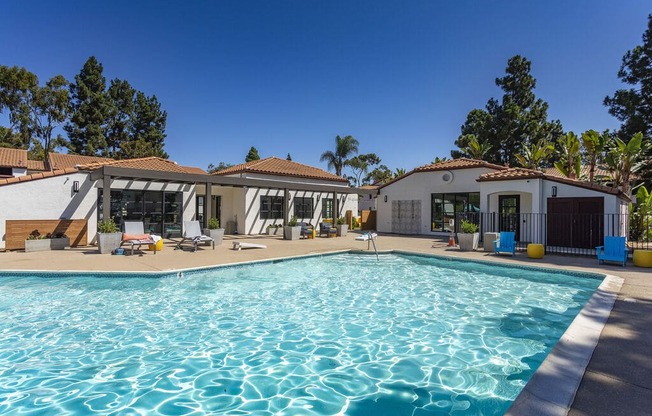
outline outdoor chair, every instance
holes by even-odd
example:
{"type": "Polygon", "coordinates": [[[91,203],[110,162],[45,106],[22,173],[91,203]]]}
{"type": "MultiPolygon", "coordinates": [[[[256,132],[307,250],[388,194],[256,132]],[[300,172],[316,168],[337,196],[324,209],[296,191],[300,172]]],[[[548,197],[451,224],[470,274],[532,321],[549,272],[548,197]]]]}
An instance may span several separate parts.
{"type": "Polygon", "coordinates": [[[156,254],[156,244],[161,237],[145,233],[144,228],[144,223],[139,221],[125,221],[124,224],[124,233],[123,231],[121,246],[125,244],[130,244],[131,248],[131,254],[134,255],[134,250],[137,246],[139,250],[142,245],[153,245],[154,249],[154,254],[156,254]]]}
{"type": "Polygon", "coordinates": [[[314,228],[311,224],[303,222],[300,222],[296,224],[301,227],[300,236],[300,237],[305,238],[312,238],[312,236],[314,228]]]}
{"type": "Polygon", "coordinates": [[[199,244],[212,243],[213,251],[215,248],[215,244],[214,239],[210,237],[202,234],[200,226],[199,221],[184,221],[183,224],[184,228],[182,240],[178,243],[175,249],[182,249],[182,245],[187,241],[192,244],[193,252],[196,251],[199,244]]]}
{"type": "Polygon", "coordinates": [[[329,224],[321,222],[319,226],[319,232],[320,238],[324,233],[328,237],[329,237],[333,234],[337,234],[337,230],[329,224]]]}
{"type": "Polygon", "coordinates": [[[626,246],[626,237],[606,236],[604,241],[604,245],[596,247],[596,254],[600,265],[605,261],[622,263],[622,266],[625,267],[628,255],[628,249],[626,246]]]}
{"type": "Polygon", "coordinates": [[[500,232],[499,239],[494,241],[494,252],[497,256],[501,252],[510,253],[513,257],[515,254],[516,245],[515,240],[515,232],[500,232]]]}

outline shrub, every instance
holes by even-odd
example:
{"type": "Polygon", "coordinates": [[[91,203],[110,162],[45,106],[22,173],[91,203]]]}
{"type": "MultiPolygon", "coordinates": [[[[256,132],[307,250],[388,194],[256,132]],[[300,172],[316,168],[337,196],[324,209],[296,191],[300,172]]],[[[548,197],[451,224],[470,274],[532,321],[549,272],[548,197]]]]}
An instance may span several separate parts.
{"type": "Polygon", "coordinates": [[[470,234],[478,232],[479,228],[478,225],[477,225],[470,221],[466,220],[462,220],[461,223],[461,232],[464,233],[468,233],[470,234]]]}
{"type": "Polygon", "coordinates": [[[215,218],[209,218],[208,223],[208,229],[219,229],[220,227],[220,223],[219,219],[215,218]]]}
{"type": "Polygon", "coordinates": [[[27,240],[37,240],[44,239],[47,237],[45,236],[40,234],[40,232],[36,229],[35,229],[28,235],[27,240]]]}
{"type": "Polygon", "coordinates": [[[118,231],[117,227],[113,219],[111,217],[110,219],[104,220],[98,223],[98,227],[97,228],[99,233],[114,233],[118,231]]]}
{"type": "Polygon", "coordinates": [[[288,226],[297,226],[298,222],[298,218],[296,216],[292,216],[290,220],[288,222],[288,226]]]}
{"type": "Polygon", "coordinates": [[[50,239],[59,238],[68,238],[68,237],[65,233],[61,232],[57,232],[53,233],[48,233],[46,236],[46,238],[50,239]]]}
{"type": "Polygon", "coordinates": [[[352,229],[357,229],[361,226],[360,225],[358,222],[357,217],[354,216],[352,219],[352,229]]]}
{"type": "Polygon", "coordinates": [[[338,219],[337,217],[336,224],[338,225],[342,225],[346,224],[346,220],[345,217],[339,217],[338,219]]]}

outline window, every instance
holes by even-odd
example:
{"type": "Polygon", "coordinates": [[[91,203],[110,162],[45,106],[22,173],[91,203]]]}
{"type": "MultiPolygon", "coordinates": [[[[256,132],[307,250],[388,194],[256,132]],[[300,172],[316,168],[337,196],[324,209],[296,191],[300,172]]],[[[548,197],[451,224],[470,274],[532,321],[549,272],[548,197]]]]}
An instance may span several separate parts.
{"type": "Polygon", "coordinates": [[[0,167],[0,176],[13,176],[13,169],[9,167],[10,168],[4,167],[0,167]]]}
{"type": "Polygon", "coordinates": [[[454,193],[444,194],[438,193],[436,194],[431,194],[431,231],[450,231],[449,222],[456,217],[456,214],[468,212],[479,212],[480,198],[480,193],[454,193]]]}
{"type": "Polygon", "coordinates": [[[283,219],[283,212],[284,198],[280,196],[261,196],[260,203],[260,219],[283,219]]]}
{"type": "Polygon", "coordinates": [[[294,197],[294,214],[297,218],[306,219],[311,219],[313,216],[313,198],[301,197],[294,197]]]}
{"type": "Polygon", "coordinates": [[[201,195],[203,196],[197,196],[196,199],[196,220],[198,220],[202,225],[204,222],[205,200],[205,196],[201,195]]]}
{"type": "Polygon", "coordinates": [[[333,218],[333,199],[331,198],[326,198],[322,199],[322,218],[325,219],[329,218],[333,218]]]}

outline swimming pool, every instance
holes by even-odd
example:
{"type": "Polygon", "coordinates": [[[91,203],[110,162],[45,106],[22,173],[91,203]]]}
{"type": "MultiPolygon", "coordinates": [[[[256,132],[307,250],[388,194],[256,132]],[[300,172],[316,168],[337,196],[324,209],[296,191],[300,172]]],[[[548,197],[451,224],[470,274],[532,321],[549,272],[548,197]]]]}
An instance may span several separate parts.
{"type": "Polygon", "coordinates": [[[101,278],[85,274],[51,279],[24,274],[0,277],[0,413],[64,414],[130,412],[171,414],[402,415],[452,414],[503,414],[599,284],[599,279],[410,255],[381,255],[379,263],[365,255],[340,254],[184,273],[183,277],[148,278],[138,277],[101,278]]]}

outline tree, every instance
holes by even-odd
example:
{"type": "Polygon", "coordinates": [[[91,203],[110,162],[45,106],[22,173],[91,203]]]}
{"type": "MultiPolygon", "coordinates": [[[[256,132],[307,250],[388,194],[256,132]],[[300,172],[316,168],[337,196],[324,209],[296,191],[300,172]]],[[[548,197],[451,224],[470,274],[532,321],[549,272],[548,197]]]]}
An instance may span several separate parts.
{"type": "Polygon", "coordinates": [[[501,102],[491,97],[484,110],[474,109],[468,115],[465,123],[461,129],[461,134],[455,143],[463,151],[455,150],[450,153],[454,159],[466,155],[464,151],[468,148],[470,140],[475,137],[479,143],[488,143],[492,151],[486,154],[486,160],[492,163],[514,165],[517,161],[516,155],[521,153],[527,137],[533,144],[545,139],[550,142],[556,141],[563,133],[560,121],[547,121],[547,114],[548,104],[541,99],[537,99],[533,91],[536,87],[536,79],[530,74],[531,62],[523,57],[516,55],[508,60],[505,77],[495,79],[496,85],[504,91],[501,102]]]}
{"type": "Polygon", "coordinates": [[[10,128],[0,126],[0,147],[17,148],[24,148],[22,140],[19,134],[16,133],[10,128]]]}
{"type": "Polygon", "coordinates": [[[362,183],[362,175],[366,175],[368,173],[368,169],[372,166],[379,164],[381,160],[377,155],[373,153],[369,153],[356,156],[345,161],[345,165],[351,168],[353,172],[353,176],[350,177],[352,186],[360,186],[362,183]]]}
{"type": "Polygon", "coordinates": [[[92,55],[84,65],[80,73],[75,76],[75,82],[70,85],[70,92],[72,100],[72,111],[69,122],[64,127],[69,139],[68,150],[74,154],[89,155],[93,156],[98,155],[108,156],[108,149],[105,132],[105,126],[110,110],[108,97],[106,93],[106,80],[103,74],[103,66],[92,55]]]}
{"type": "Polygon", "coordinates": [[[54,129],[67,119],[70,106],[68,88],[68,81],[61,75],[57,75],[49,80],[44,87],[38,87],[34,90],[30,107],[32,114],[30,122],[30,131],[35,139],[39,140],[36,146],[36,153],[42,152],[42,160],[47,161],[47,154],[56,147],[63,144],[63,137],[57,136],[53,141],[52,137],[54,129]]]}
{"type": "Polygon", "coordinates": [[[581,139],[583,147],[583,155],[589,166],[589,182],[594,183],[595,169],[602,156],[606,143],[607,136],[601,134],[594,130],[589,130],[581,134],[581,139]]]}
{"type": "Polygon", "coordinates": [[[137,91],[134,103],[134,114],[130,126],[130,140],[122,144],[118,157],[123,158],[147,157],[152,156],[163,158],[169,158],[168,154],[164,150],[164,140],[166,136],[165,132],[167,113],[163,111],[155,95],[150,97],[145,96],[143,92],[137,91]]]}
{"type": "MultiPolygon", "coordinates": [[[[604,99],[604,105],[609,107],[609,113],[622,122],[617,135],[625,142],[641,131],[645,140],[650,140],[652,136],[652,13],[648,17],[647,28],[642,37],[642,44],[636,46],[631,50],[627,51],[623,57],[621,65],[617,75],[619,79],[630,87],[617,90],[612,97],[608,96],[604,99]]],[[[642,170],[642,175],[649,180],[652,178],[652,163],[642,170]]],[[[646,156],[651,156],[651,150],[647,149],[646,156]]]]}
{"type": "Polygon", "coordinates": [[[406,174],[406,170],[403,168],[396,168],[394,174],[394,178],[397,178],[406,174]]]}
{"type": "Polygon", "coordinates": [[[252,162],[250,161],[260,160],[260,157],[257,150],[254,146],[252,146],[247,154],[245,158],[245,162],[252,162]]]}
{"type": "Polygon", "coordinates": [[[632,173],[636,173],[646,164],[643,157],[648,149],[648,144],[643,142],[643,134],[640,132],[632,136],[632,138],[626,143],[619,138],[615,138],[610,147],[605,160],[612,173],[614,180],[614,187],[620,186],[623,193],[629,195],[631,191],[630,181],[632,173]]]}
{"type": "Polygon", "coordinates": [[[219,162],[217,166],[213,165],[214,164],[209,164],[207,168],[207,172],[210,174],[223,170],[232,166],[234,165],[227,163],[223,162],[219,162]]]}
{"type": "Polygon", "coordinates": [[[580,142],[577,136],[572,132],[571,131],[557,141],[557,155],[558,161],[554,162],[554,166],[565,176],[572,179],[578,178],[580,175],[581,165],[580,146],[580,142]]]}
{"type": "Polygon", "coordinates": [[[29,127],[31,117],[28,103],[30,100],[33,92],[38,86],[38,80],[37,76],[24,68],[15,67],[0,66],[0,113],[7,112],[10,125],[7,127],[8,131],[4,131],[2,142],[17,148],[29,149],[31,144],[32,139],[29,127]]]}
{"type": "Polygon", "coordinates": [[[449,159],[446,157],[441,157],[437,156],[432,162],[432,164],[435,164],[447,161],[449,159]]]}
{"type": "Polygon", "coordinates": [[[292,161],[292,157],[291,157],[290,153],[288,153],[286,158],[287,159],[285,160],[292,161]]]}
{"type": "Polygon", "coordinates": [[[522,150],[523,154],[517,154],[516,157],[520,165],[521,166],[528,169],[537,170],[541,168],[546,162],[554,150],[554,146],[549,143],[545,140],[540,140],[540,141],[528,144],[522,150]]]}
{"type": "Polygon", "coordinates": [[[474,159],[480,160],[484,160],[485,156],[492,150],[491,144],[486,141],[480,142],[475,135],[469,134],[466,140],[468,144],[464,152],[465,154],[474,159]]]}
{"type": "Polygon", "coordinates": [[[121,147],[131,139],[130,132],[130,127],[133,120],[135,109],[135,105],[134,100],[136,92],[126,80],[113,79],[107,92],[108,98],[108,111],[105,132],[105,139],[107,144],[108,156],[113,157],[119,157],[121,147]]]}
{"type": "Polygon", "coordinates": [[[334,169],[337,176],[342,176],[342,170],[348,157],[358,152],[359,143],[356,139],[349,135],[342,138],[338,135],[336,138],[336,147],[335,152],[331,151],[326,151],[320,156],[320,161],[327,163],[329,169],[334,169]]]}
{"type": "Polygon", "coordinates": [[[364,178],[363,183],[380,184],[386,183],[393,179],[393,175],[390,169],[385,165],[381,165],[374,169],[364,178]]]}

